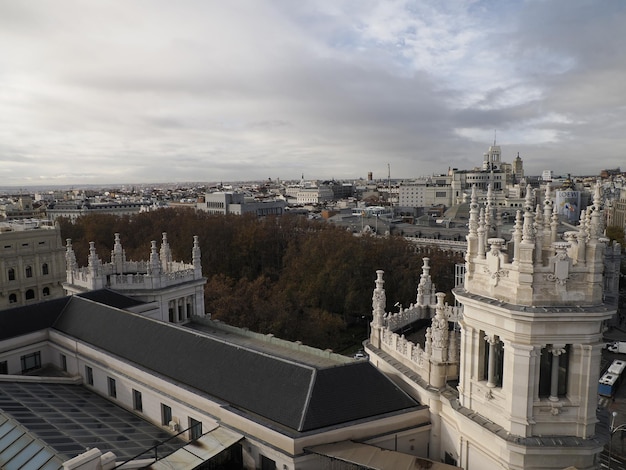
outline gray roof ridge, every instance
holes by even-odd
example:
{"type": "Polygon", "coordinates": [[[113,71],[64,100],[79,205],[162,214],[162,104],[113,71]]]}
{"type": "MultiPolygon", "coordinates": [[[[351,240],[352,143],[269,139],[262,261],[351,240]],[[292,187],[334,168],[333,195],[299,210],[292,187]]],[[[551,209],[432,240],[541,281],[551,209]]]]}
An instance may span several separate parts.
{"type": "Polygon", "coordinates": [[[193,330],[182,325],[174,323],[164,322],[138,313],[101,303],[95,300],[78,296],[70,296],[68,303],[64,306],[63,310],[52,326],[54,328],[56,324],[71,301],[78,302],[86,302],[95,304],[130,315],[143,320],[152,322],[163,327],[175,328],[188,334],[205,338],[232,347],[270,358],[274,360],[279,360],[283,362],[301,367],[305,369],[316,370],[315,366],[272,354],[247,346],[234,343],[220,337],[214,336],[200,330],[193,330]]]}
{"type": "MultiPolygon", "coordinates": [[[[168,323],[168,325],[174,325],[187,332],[196,336],[200,336],[220,343],[266,357],[286,363],[294,365],[314,371],[318,370],[316,367],[309,364],[284,357],[281,355],[272,354],[255,348],[239,344],[227,340],[210,334],[201,330],[197,330],[178,325],[168,323]]],[[[158,320],[154,320],[160,323],[158,320]]]]}
{"type": "Polygon", "coordinates": [[[304,406],[302,408],[302,413],[300,417],[300,421],[298,425],[298,431],[302,431],[304,428],[309,409],[312,395],[313,395],[313,387],[314,387],[318,372],[316,368],[311,375],[307,392],[304,406]]]}

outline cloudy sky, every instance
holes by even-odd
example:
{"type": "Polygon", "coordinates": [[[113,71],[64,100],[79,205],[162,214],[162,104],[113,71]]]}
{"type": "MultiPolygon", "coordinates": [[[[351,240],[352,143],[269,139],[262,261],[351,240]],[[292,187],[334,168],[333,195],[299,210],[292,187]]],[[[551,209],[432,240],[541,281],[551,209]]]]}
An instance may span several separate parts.
{"type": "Polygon", "coordinates": [[[386,178],[389,163],[392,178],[408,178],[446,171],[448,167],[471,168],[478,165],[496,135],[506,162],[521,154],[527,175],[551,168],[558,174],[597,174],[601,168],[626,167],[626,2],[622,0],[463,0],[230,0],[226,1],[190,0],[4,0],[0,2],[0,186],[16,185],[274,179],[359,178],[372,171],[375,178],[386,178]]]}

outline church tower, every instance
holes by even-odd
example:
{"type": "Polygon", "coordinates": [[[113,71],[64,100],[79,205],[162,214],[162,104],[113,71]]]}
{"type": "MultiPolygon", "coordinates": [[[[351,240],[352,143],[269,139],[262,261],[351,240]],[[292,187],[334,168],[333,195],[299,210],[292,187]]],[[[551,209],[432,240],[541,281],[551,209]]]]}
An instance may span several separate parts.
{"type": "Polygon", "coordinates": [[[593,201],[576,232],[568,232],[561,242],[557,217],[548,194],[543,206],[535,207],[533,190],[528,188],[524,210],[517,213],[517,220],[510,243],[499,237],[490,238],[473,190],[471,199],[466,270],[464,286],[453,291],[457,300],[462,304],[460,368],[458,390],[459,412],[467,418],[457,420],[460,439],[459,462],[465,469],[479,468],[482,458],[500,465],[496,468],[517,469],[531,468],[558,469],[573,466],[579,469],[595,469],[604,443],[596,437],[597,388],[599,379],[603,324],[614,315],[616,307],[605,302],[607,285],[603,280],[616,274],[606,272],[606,266],[614,266],[611,260],[620,256],[620,245],[610,245],[603,235],[603,217],[598,183],[593,201]]]}

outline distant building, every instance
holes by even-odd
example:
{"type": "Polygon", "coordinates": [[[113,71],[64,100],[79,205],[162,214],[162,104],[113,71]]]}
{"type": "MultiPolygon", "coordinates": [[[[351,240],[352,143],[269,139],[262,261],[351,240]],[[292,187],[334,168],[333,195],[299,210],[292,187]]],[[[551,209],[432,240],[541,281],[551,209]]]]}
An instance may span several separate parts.
{"type": "Polygon", "coordinates": [[[519,185],[527,185],[523,178],[523,163],[518,154],[513,164],[501,161],[501,146],[492,145],[484,155],[482,166],[467,170],[460,170],[456,168],[450,168],[447,174],[435,175],[410,181],[404,181],[399,187],[399,206],[429,209],[430,207],[442,205],[447,208],[463,202],[463,198],[475,187],[480,201],[490,197],[495,205],[507,207],[522,207],[523,197],[519,198],[519,185]]]}
{"type": "Polygon", "coordinates": [[[60,217],[64,217],[73,220],[81,216],[92,214],[132,215],[140,213],[142,209],[151,204],[142,202],[93,202],[76,200],[78,201],[58,201],[49,205],[46,211],[48,219],[53,221],[60,217]]]}
{"type": "Polygon", "coordinates": [[[283,214],[287,203],[283,200],[258,201],[251,198],[246,198],[244,194],[233,192],[215,192],[213,193],[207,193],[199,199],[195,206],[197,210],[201,210],[211,214],[217,214],[228,215],[226,214],[240,215],[252,213],[260,217],[274,215],[278,216],[283,214]]]}
{"type": "Polygon", "coordinates": [[[32,197],[29,195],[19,195],[16,200],[12,199],[0,205],[0,220],[16,220],[40,218],[45,217],[45,212],[34,207],[32,197]]]}
{"type": "Polygon", "coordinates": [[[626,230],[626,189],[621,189],[619,198],[615,200],[611,201],[610,211],[608,215],[609,222],[608,223],[609,225],[621,228],[626,230]]]}
{"type": "Polygon", "coordinates": [[[520,157],[519,152],[513,162],[513,166],[512,169],[515,180],[515,182],[519,183],[520,182],[524,179],[524,174],[523,161],[520,157]]]}
{"type": "Polygon", "coordinates": [[[443,205],[447,207],[453,204],[455,197],[451,176],[442,175],[425,178],[403,183],[399,187],[399,207],[422,207],[427,208],[432,206],[443,205]]]}
{"type": "Polygon", "coordinates": [[[40,220],[21,220],[17,221],[0,223],[0,309],[35,303],[46,299],[62,297],[65,293],[62,287],[62,283],[65,277],[64,247],[61,241],[60,228],[40,220]]]}
{"type": "Polygon", "coordinates": [[[554,179],[554,175],[553,170],[543,170],[542,175],[541,177],[544,182],[547,181],[551,181],[554,179]]]}
{"type": "Polygon", "coordinates": [[[322,185],[315,187],[299,188],[296,194],[296,200],[297,204],[305,205],[309,204],[313,205],[332,201],[335,197],[333,191],[329,186],[322,185]]]}

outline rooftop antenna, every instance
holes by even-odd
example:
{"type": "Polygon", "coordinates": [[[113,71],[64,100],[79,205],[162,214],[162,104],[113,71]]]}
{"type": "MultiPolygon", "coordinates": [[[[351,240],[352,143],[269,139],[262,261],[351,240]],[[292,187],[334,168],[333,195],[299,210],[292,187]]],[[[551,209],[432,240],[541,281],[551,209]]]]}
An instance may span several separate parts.
{"type": "Polygon", "coordinates": [[[496,144],[496,139],[497,131],[498,130],[494,129],[494,147],[496,144]]]}

